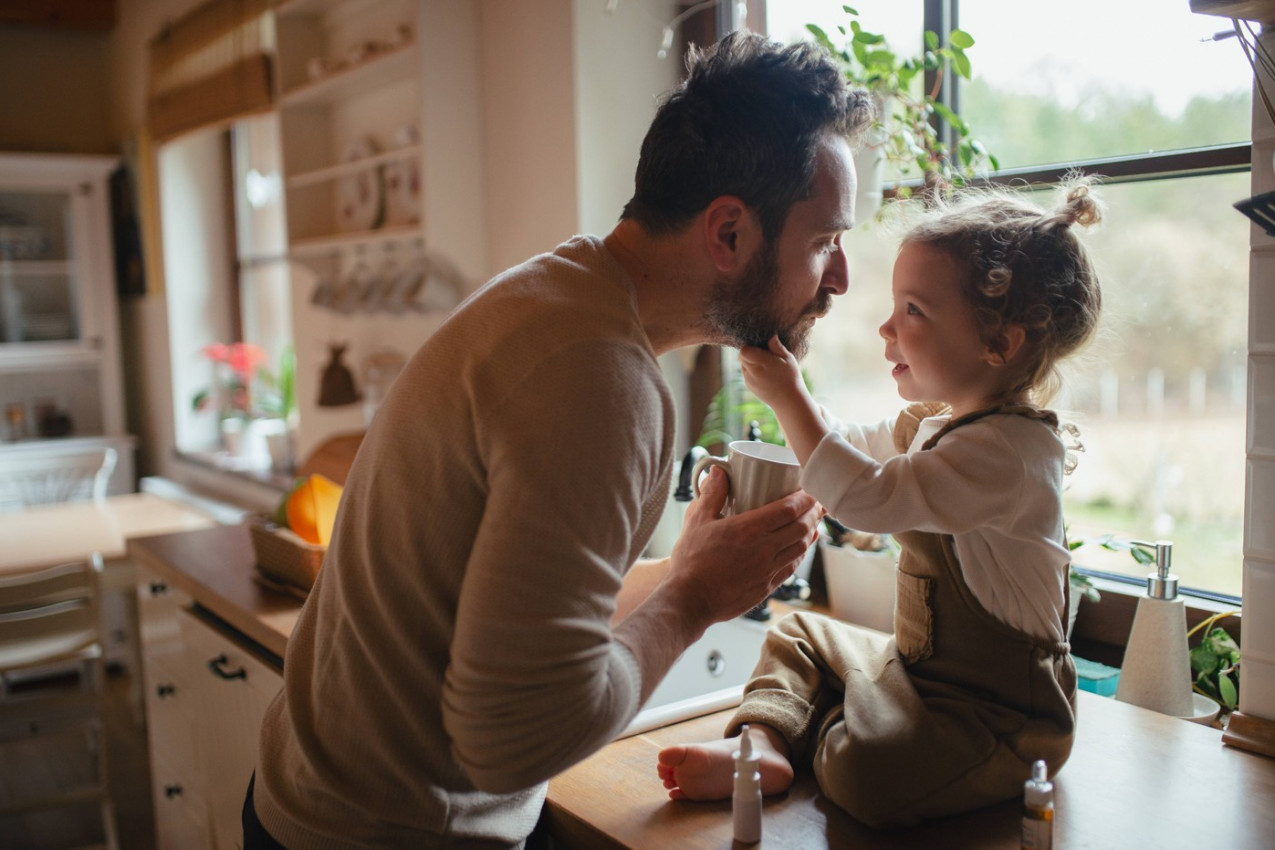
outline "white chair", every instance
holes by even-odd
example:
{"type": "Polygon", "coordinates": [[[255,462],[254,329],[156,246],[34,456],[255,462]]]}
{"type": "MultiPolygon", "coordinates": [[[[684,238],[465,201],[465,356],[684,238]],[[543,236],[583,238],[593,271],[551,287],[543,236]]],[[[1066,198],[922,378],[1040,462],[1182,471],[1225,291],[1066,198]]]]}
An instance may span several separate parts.
{"type": "Polygon", "coordinates": [[[113,850],[119,845],[110,791],[103,720],[104,696],[104,672],[100,603],[102,559],[96,552],[89,560],[0,577],[0,746],[85,731],[95,780],[80,787],[20,791],[16,797],[0,799],[0,815],[15,815],[98,802],[107,846],[113,850]],[[70,669],[78,675],[78,688],[69,687],[61,674],[70,669]]]}
{"type": "Polygon", "coordinates": [[[0,511],[17,511],[35,505],[71,501],[101,500],[106,497],[108,484],[118,458],[117,451],[109,446],[54,454],[41,452],[37,454],[20,451],[8,452],[0,456],[0,511]]]}

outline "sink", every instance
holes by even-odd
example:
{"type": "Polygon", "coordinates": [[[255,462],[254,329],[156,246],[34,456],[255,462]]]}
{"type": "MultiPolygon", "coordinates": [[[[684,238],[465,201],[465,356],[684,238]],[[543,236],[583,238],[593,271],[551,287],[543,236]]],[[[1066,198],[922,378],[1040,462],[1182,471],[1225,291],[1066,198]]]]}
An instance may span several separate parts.
{"type": "Polygon", "coordinates": [[[688,647],[620,737],[625,737],[738,705],[742,698],[743,686],[750,679],[770,624],[742,617],[712,625],[697,642],[688,647]]]}

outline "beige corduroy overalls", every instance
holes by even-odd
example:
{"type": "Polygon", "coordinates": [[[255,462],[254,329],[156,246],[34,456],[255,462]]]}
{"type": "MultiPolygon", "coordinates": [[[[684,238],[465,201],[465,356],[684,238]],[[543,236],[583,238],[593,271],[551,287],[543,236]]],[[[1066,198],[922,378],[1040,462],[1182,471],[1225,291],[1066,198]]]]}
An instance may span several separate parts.
{"type": "MultiPolygon", "coordinates": [[[[1052,776],[1068,758],[1074,737],[1076,673],[1068,644],[1039,639],[999,621],[980,604],[965,583],[950,535],[909,531],[897,535],[902,547],[898,574],[894,635],[884,635],[806,611],[790,615],[772,629],[743,701],[726,734],[735,735],[743,723],[763,723],[781,732],[791,747],[794,766],[810,760],[823,793],[857,819],[874,826],[900,825],[975,809],[1019,796],[1035,759],[1046,759],[1052,776]]],[[[1026,415],[1056,427],[1054,414],[1025,405],[990,409],[951,421],[922,447],[927,451],[952,429],[994,413],[1026,415]]],[[[899,419],[894,435],[896,447],[906,452],[921,418],[934,410],[914,405],[899,419]]]]}

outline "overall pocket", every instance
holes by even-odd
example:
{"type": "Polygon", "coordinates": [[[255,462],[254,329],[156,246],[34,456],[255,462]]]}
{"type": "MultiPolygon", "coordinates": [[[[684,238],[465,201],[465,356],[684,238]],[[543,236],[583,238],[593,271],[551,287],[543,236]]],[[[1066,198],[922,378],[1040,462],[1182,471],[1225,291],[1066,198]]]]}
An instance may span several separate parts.
{"type": "Polygon", "coordinates": [[[895,621],[895,635],[899,652],[905,663],[910,665],[929,658],[933,653],[932,632],[932,599],[935,581],[931,578],[915,576],[899,571],[897,578],[895,621]]]}

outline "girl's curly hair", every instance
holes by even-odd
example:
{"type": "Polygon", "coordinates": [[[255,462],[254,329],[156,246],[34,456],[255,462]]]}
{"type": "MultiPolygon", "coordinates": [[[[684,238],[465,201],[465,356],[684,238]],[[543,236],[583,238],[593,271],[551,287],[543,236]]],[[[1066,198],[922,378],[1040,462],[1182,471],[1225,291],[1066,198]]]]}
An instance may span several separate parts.
{"type": "Polygon", "coordinates": [[[1005,326],[1018,325],[1026,331],[1017,383],[1008,389],[1010,395],[1026,394],[1035,404],[1048,404],[1061,386],[1057,365],[1080,348],[1094,335],[1102,302],[1098,276],[1073,226],[1088,227],[1101,222],[1102,206],[1092,190],[1093,178],[1068,176],[1058,188],[1059,200],[1047,211],[1006,190],[970,190],[949,201],[942,201],[904,235],[902,244],[922,243],[944,250],[965,269],[962,282],[984,342],[996,349],[1005,326]]]}

